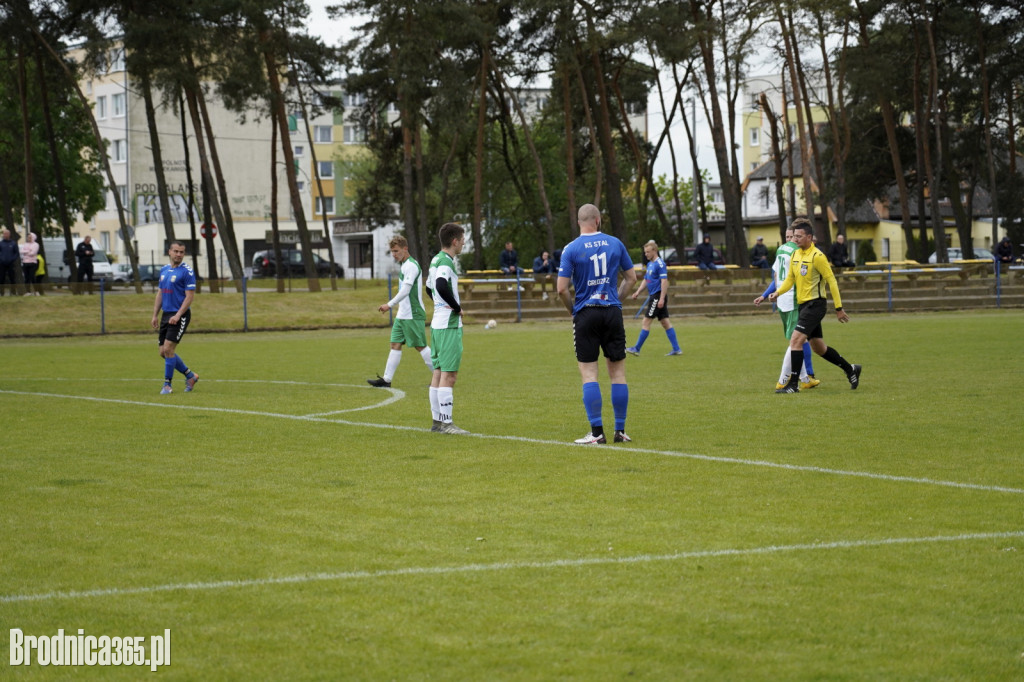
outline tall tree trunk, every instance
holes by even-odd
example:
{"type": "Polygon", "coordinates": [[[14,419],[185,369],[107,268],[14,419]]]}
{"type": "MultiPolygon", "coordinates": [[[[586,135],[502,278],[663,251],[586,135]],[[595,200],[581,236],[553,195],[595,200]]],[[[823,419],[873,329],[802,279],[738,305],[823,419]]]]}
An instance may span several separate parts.
{"type": "Polygon", "coordinates": [[[428,253],[428,236],[429,232],[426,193],[426,180],[423,159],[421,125],[417,125],[414,132],[414,147],[417,205],[419,217],[419,225],[420,253],[428,253]]]}
{"type": "Polygon", "coordinates": [[[483,256],[483,244],[481,232],[482,212],[482,195],[484,156],[484,144],[486,125],[487,88],[486,84],[489,53],[484,47],[481,52],[480,83],[480,98],[478,102],[477,117],[477,125],[474,184],[473,197],[473,215],[471,227],[474,247],[473,259],[475,269],[483,269],[484,265],[483,256]]]}
{"type": "Polygon", "coordinates": [[[220,162],[216,140],[202,88],[198,88],[196,92],[197,101],[200,113],[206,133],[213,176],[218,190],[217,192],[221,205],[223,223],[218,232],[226,255],[236,291],[240,292],[244,275],[235,232],[226,182],[220,162]]]}
{"type": "Polygon", "coordinates": [[[572,113],[571,88],[571,83],[568,65],[563,64],[564,68],[562,82],[562,96],[565,151],[566,157],[567,189],[567,216],[570,227],[570,236],[574,237],[578,232],[576,205],[576,177],[574,145],[575,136],[572,113]]]}
{"type": "MultiPolygon", "coordinates": [[[[277,153],[278,135],[277,114],[273,109],[271,115],[272,138],[271,143],[271,221],[272,249],[274,254],[275,272],[275,282],[278,293],[285,293],[285,286],[283,272],[285,268],[280,239],[279,225],[277,153]]],[[[290,174],[294,172],[292,168],[286,168],[285,172],[290,174]]],[[[313,156],[314,168],[316,168],[315,154],[313,156]]],[[[318,192],[323,193],[318,184],[318,192]]],[[[316,175],[319,183],[319,174],[316,175]]],[[[312,151],[312,143],[310,145],[312,151]]]]}
{"type": "Polygon", "coordinates": [[[982,96],[981,100],[983,116],[982,124],[984,128],[986,160],[989,187],[991,198],[992,221],[991,228],[991,243],[995,246],[999,241],[999,212],[998,189],[995,161],[995,155],[992,142],[992,132],[993,124],[991,110],[991,97],[990,82],[988,73],[986,41],[981,32],[983,22],[976,12],[975,17],[977,24],[977,43],[979,50],[982,96]]]}
{"type": "MultiPolygon", "coordinates": [[[[194,179],[192,175],[191,156],[188,143],[186,107],[183,93],[179,88],[178,97],[178,108],[181,127],[181,138],[183,146],[183,156],[185,163],[186,180],[188,193],[188,202],[187,211],[190,229],[190,244],[198,245],[196,232],[195,219],[197,214],[194,179]]],[[[193,271],[198,275],[198,249],[192,249],[193,271]]]]}
{"type": "MultiPolygon", "coordinates": [[[[802,170],[801,174],[804,191],[804,211],[814,226],[816,238],[821,239],[822,231],[814,218],[814,194],[810,177],[810,151],[804,117],[805,113],[800,83],[800,75],[797,70],[796,53],[797,47],[794,43],[794,39],[789,30],[780,4],[776,3],[775,8],[783,39],[786,57],[785,61],[790,73],[790,79],[797,122],[797,134],[800,147],[800,154],[802,170]]],[[[827,214],[821,218],[827,222],[827,214]]]]}
{"type": "MultiPolygon", "coordinates": [[[[907,249],[907,259],[920,260],[914,240],[913,227],[911,220],[909,192],[903,167],[896,133],[897,123],[892,103],[882,91],[878,90],[875,94],[879,105],[885,131],[898,192],[901,214],[901,222],[907,249]]],[[[859,44],[866,49],[870,48],[869,26],[863,5],[863,0],[854,0],[857,8],[859,44]]]]}
{"type": "MultiPolygon", "coordinates": [[[[310,151],[312,164],[314,169],[319,168],[315,144],[309,119],[310,110],[307,104],[303,88],[301,83],[297,83],[296,87],[300,108],[303,113],[303,118],[307,141],[310,151]]],[[[332,290],[338,290],[337,279],[335,269],[336,261],[333,246],[333,241],[326,210],[322,210],[321,214],[324,236],[327,245],[330,264],[330,282],[332,290]]],[[[324,196],[322,179],[318,172],[314,172],[313,176],[316,182],[317,193],[322,199],[324,196]]],[[[273,198],[273,205],[277,205],[276,194],[273,198]]],[[[293,70],[297,71],[297,67],[292,60],[293,70]]],[[[276,222],[276,213],[272,222],[276,222]]],[[[334,185],[337,186],[337,178],[334,185]]]]}
{"type": "Polygon", "coordinates": [[[519,103],[518,99],[508,85],[499,69],[492,62],[491,69],[499,85],[508,95],[520,120],[525,140],[535,165],[537,176],[537,188],[545,213],[546,242],[549,252],[554,251],[554,234],[553,230],[554,222],[550,207],[550,203],[547,196],[542,163],[531,134],[529,123],[519,103]]]}
{"type": "MultiPolygon", "coordinates": [[[[143,97],[152,155],[162,222],[164,227],[165,235],[168,242],[174,239],[174,218],[171,211],[165,173],[162,158],[162,152],[156,118],[150,75],[148,69],[139,74],[140,82],[140,87],[143,97]]],[[[139,279],[136,272],[136,280],[139,279]]]]}
{"type": "MultiPolygon", "coordinates": [[[[77,79],[63,59],[36,29],[32,28],[33,35],[59,65],[70,83],[75,90],[85,110],[98,146],[102,150],[104,146],[103,138],[94,117],[93,110],[88,100],[82,91],[77,79]]],[[[126,252],[131,262],[138,262],[125,218],[125,210],[122,203],[119,190],[110,168],[108,156],[104,153],[100,153],[100,159],[113,195],[120,226],[121,235],[126,252]]],[[[66,231],[65,239],[70,251],[70,232],[66,231]]],[[[72,265],[72,273],[77,273],[76,268],[72,265]]]]}
{"type": "MultiPolygon", "coordinates": [[[[204,226],[211,226],[211,212],[214,223],[223,225],[224,221],[219,202],[210,200],[210,193],[215,192],[206,149],[205,135],[198,108],[197,100],[194,90],[189,87],[185,87],[185,96],[195,137],[200,164],[200,185],[203,199],[202,218],[204,226]]],[[[208,261],[208,272],[207,281],[211,292],[215,293],[219,291],[219,287],[212,233],[210,229],[206,228],[206,241],[208,261]]]]}
{"type": "Polygon", "coordinates": [[[786,218],[782,171],[782,157],[779,131],[778,126],[778,118],[772,110],[766,94],[762,92],[760,96],[760,107],[768,120],[770,134],[772,158],[775,169],[775,188],[778,214],[779,218],[779,240],[785,243],[785,235],[788,225],[786,218]]]}
{"type": "MultiPolygon", "coordinates": [[[[944,263],[949,262],[945,238],[944,223],[940,210],[939,195],[942,184],[942,148],[942,130],[943,126],[942,113],[939,109],[938,63],[933,31],[933,23],[927,16],[925,27],[929,50],[929,62],[930,66],[929,81],[928,106],[929,112],[936,112],[936,120],[934,125],[935,141],[935,153],[939,158],[933,162],[928,156],[928,146],[925,147],[930,203],[932,214],[932,229],[938,262],[944,263]]],[[[922,11],[926,12],[925,0],[921,0],[922,11]]]]}
{"type": "MultiPolygon", "coordinates": [[[[276,61],[269,47],[269,35],[265,31],[261,37],[265,47],[263,54],[265,62],[270,90],[271,107],[276,111],[278,128],[281,136],[281,146],[286,167],[290,169],[295,167],[294,157],[287,125],[287,119],[276,61]]],[[[311,292],[317,292],[321,290],[318,274],[312,256],[312,248],[303,205],[294,173],[288,172],[286,176],[288,180],[291,201],[295,215],[302,256],[308,282],[308,287],[311,292]]]]}
{"type": "Polygon", "coordinates": [[[591,47],[590,56],[596,84],[596,105],[598,134],[601,144],[606,176],[605,184],[608,216],[612,224],[612,235],[626,242],[626,225],[621,188],[621,181],[612,132],[611,111],[609,105],[608,89],[605,82],[603,65],[596,47],[591,47]]]}

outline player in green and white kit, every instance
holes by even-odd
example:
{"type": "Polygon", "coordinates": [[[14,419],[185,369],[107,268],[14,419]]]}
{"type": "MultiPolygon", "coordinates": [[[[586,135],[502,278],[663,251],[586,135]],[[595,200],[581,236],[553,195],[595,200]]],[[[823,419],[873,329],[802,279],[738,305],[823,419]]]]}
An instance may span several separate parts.
{"type": "Polygon", "coordinates": [[[435,303],[431,326],[433,347],[431,355],[433,371],[429,394],[433,422],[432,431],[449,434],[464,434],[469,433],[452,423],[453,391],[461,361],[463,348],[462,337],[462,309],[458,292],[458,279],[455,258],[462,252],[465,242],[465,229],[456,223],[446,223],[439,229],[439,240],[443,249],[432,259],[428,273],[427,291],[435,303]]]}
{"type": "Polygon", "coordinates": [[[425,328],[426,318],[422,293],[422,273],[419,264],[410,256],[407,241],[403,236],[395,236],[389,243],[391,253],[395,260],[401,267],[399,275],[399,291],[392,299],[378,308],[382,314],[398,306],[390,338],[390,350],[383,376],[378,375],[377,379],[366,380],[370,385],[376,387],[389,387],[402,358],[402,345],[407,344],[416,348],[428,369],[432,371],[431,350],[427,343],[425,328]]]}
{"type": "MultiPolygon", "coordinates": [[[[788,226],[785,235],[786,243],[778,248],[773,266],[773,282],[753,303],[758,307],[786,278],[793,253],[799,248],[794,239],[794,229],[788,226]]],[[[790,338],[799,316],[795,303],[794,292],[790,291],[777,298],[776,304],[781,317],[787,342],[790,338]]],[[[809,342],[804,347],[804,365],[800,373],[800,389],[813,388],[821,383],[814,377],[809,342]]],[[[791,373],[791,357],[788,346],[782,364],[782,371],[776,389],[783,388],[789,380],[791,373]]]]}

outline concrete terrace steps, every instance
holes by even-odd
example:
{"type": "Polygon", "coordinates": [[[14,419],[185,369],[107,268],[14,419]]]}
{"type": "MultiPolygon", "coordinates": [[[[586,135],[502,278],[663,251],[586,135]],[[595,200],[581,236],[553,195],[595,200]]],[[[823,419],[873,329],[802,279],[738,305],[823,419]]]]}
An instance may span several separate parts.
{"type": "MultiPolygon", "coordinates": [[[[856,283],[846,282],[840,284],[844,305],[852,313],[972,309],[997,307],[995,278],[980,280],[893,281],[891,308],[887,281],[879,280],[856,283]]],[[[772,306],[767,302],[756,308],[752,302],[764,289],[757,280],[728,284],[713,282],[709,285],[678,284],[670,289],[669,304],[672,317],[762,314],[772,306]]],[[[517,318],[517,292],[504,290],[482,291],[478,289],[464,304],[472,321],[484,321],[488,319],[513,320],[517,318]]],[[[518,292],[522,302],[521,319],[526,320],[567,320],[569,316],[553,291],[534,290],[518,292]]],[[[1008,283],[1004,277],[999,302],[1000,307],[1024,308],[1024,283],[1008,283]]],[[[637,300],[627,298],[623,305],[624,318],[631,320],[644,301],[639,296],[637,300]]]]}

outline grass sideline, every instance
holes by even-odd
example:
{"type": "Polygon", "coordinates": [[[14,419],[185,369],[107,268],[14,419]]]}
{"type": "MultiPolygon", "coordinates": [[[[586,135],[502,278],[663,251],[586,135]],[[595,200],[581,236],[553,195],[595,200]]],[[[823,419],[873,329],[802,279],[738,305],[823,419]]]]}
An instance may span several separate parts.
{"type": "MultiPolygon", "coordinates": [[[[391,392],[366,387],[387,356],[387,333],[380,328],[187,336],[179,351],[202,377],[194,393],[158,396],[163,367],[153,338],[126,335],[3,340],[6,370],[0,380],[6,451],[0,461],[0,493],[6,512],[0,540],[0,610],[5,624],[39,636],[67,632],[147,636],[172,629],[173,660],[160,674],[171,679],[751,679],[1015,679],[1023,674],[1024,501],[1020,409],[1024,395],[1024,310],[973,313],[859,316],[846,326],[826,321],[825,338],[850,360],[865,365],[861,389],[850,391],[840,370],[816,358],[821,387],[788,397],[772,394],[784,345],[777,316],[676,321],[685,356],[667,359],[664,332],[654,329],[639,358],[628,358],[631,444],[584,448],[566,444],[586,431],[569,324],[470,325],[455,400],[455,420],[475,436],[448,437],[427,433],[426,371],[414,353],[406,353],[391,392]]],[[[37,666],[9,669],[15,679],[53,679],[74,673],[37,666]]],[[[134,679],[143,668],[107,668],[103,679],[134,679]]],[[[629,321],[627,339],[634,341],[640,324],[629,321]]]]}

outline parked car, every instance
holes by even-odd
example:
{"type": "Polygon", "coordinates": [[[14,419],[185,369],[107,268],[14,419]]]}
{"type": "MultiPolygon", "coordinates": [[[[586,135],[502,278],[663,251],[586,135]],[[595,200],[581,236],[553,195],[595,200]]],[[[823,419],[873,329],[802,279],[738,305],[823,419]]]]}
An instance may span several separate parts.
{"type": "Polygon", "coordinates": [[[160,272],[163,266],[161,265],[140,264],[138,267],[139,273],[140,281],[145,282],[158,282],[160,272]]]}
{"type": "MultiPolygon", "coordinates": [[[[995,257],[991,251],[984,248],[974,247],[974,259],[983,260],[993,261],[995,257]]],[[[964,260],[962,253],[962,249],[957,247],[949,247],[947,250],[948,262],[955,262],[964,260]]],[[[937,263],[937,252],[933,252],[928,259],[928,263],[937,263]]]]}
{"type": "MultiPolygon", "coordinates": [[[[679,265],[683,264],[688,265],[697,265],[697,260],[695,256],[695,247],[687,247],[685,250],[686,262],[681,264],[677,254],[676,249],[672,248],[668,249],[664,252],[663,259],[667,266],[679,265]]],[[[714,264],[719,265],[725,265],[723,256],[719,249],[715,248],[713,252],[714,254],[714,264]]]]}
{"type": "Polygon", "coordinates": [[[114,282],[125,283],[132,281],[132,272],[130,264],[126,263],[114,263],[112,266],[113,275],[112,276],[114,282]]]}
{"type": "MultiPolygon", "coordinates": [[[[252,277],[276,277],[276,266],[274,250],[259,251],[254,255],[252,265],[252,277]]],[[[292,249],[282,249],[282,256],[286,265],[284,274],[288,277],[305,277],[305,269],[301,251],[292,249]]],[[[319,277],[329,277],[331,273],[331,262],[312,252],[313,261],[319,277]]],[[[339,278],[344,278],[344,270],[340,265],[334,264],[335,275],[339,278]]]]}

